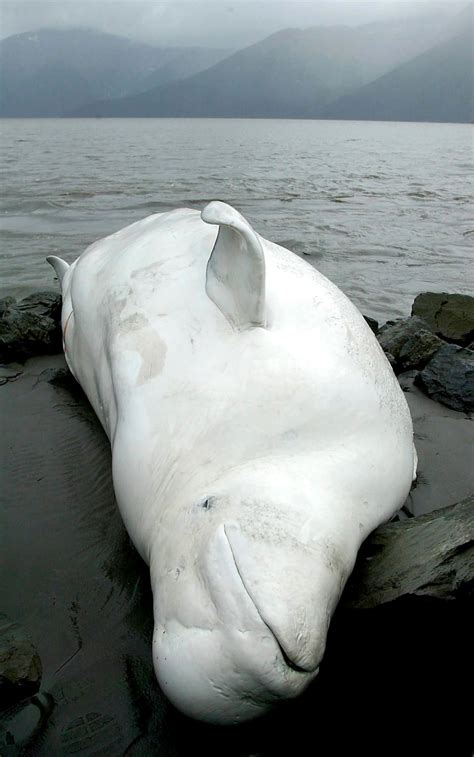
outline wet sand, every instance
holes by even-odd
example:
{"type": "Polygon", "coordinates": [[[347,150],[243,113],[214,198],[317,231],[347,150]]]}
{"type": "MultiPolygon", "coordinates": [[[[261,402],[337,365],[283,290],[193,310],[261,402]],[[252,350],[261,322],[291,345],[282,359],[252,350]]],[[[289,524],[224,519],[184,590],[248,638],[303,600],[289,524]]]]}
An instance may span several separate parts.
{"type": "MultiPolygon", "coordinates": [[[[388,617],[384,610],[367,626],[365,617],[352,615],[350,625],[341,612],[335,618],[320,676],[307,694],[271,716],[238,729],[220,729],[195,723],[177,713],[158,689],[151,662],[152,602],[147,570],[128,539],[115,504],[111,479],[109,442],[75,382],[50,383],[58,368],[65,367],[62,355],[29,360],[21,374],[0,386],[1,450],[2,472],[0,530],[2,565],[0,594],[2,611],[23,626],[37,647],[43,664],[42,694],[48,703],[40,726],[34,729],[41,710],[34,704],[17,706],[4,714],[0,734],[0,754],[55,755],[210,755],[340,754],[342,749],[363,750],[365,754],[384,753],[384,742],[399,739],[402,746],[418,738],[426,747],[432,737],[437,743],[446,730],[453,756],[469,753],[464,751],[461,686],[465,673],[455,612],[434,627],[429,607],[422,615],[388,617]],[[408,718],[410,734],[402,734],[408,718]],[[15,743],[5,742],[9,730],[15,743]],[[436,721],[427,727],[427,717],[436,721]]],[[[417,390],[408,374],[401,378],[414,419],[420,462],[420,478],[407,504],[417,514],[458,502],[474,489],[469,453],[474,441],[473,424],[467,417],[429,400],[417,390]]]]}

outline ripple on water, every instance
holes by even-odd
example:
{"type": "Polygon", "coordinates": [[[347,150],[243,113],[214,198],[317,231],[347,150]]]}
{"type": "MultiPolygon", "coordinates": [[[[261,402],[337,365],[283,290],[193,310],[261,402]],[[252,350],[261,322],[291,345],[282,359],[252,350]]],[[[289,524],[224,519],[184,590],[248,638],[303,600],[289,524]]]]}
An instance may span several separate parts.
{"type": "Polygon", "coordinates": [[[401,131],[391,124],[337,123],[338,139],[334,139],[334,124],[320,122],[162,120],[158,130],[152,120],[102,121],[99,135],[94,121],[30,120],[3,123],[0,149],[4,157],[0,274],[2,293],[53,285],[49,268],[44,263],[44,255],[53,250],[71,260],[93,241],[149,214],[187,205],[198,209],[216,198],[228,202],[248,216],[258,232],[305,257],[353,298],[358,306],[380,319],[409,312],[413,295],[424,289],[470,291],[472,280],[471,264],[473,235],[470,194],[466,190],[471,179],[472,164],[458,157],[469,153],[470,126],[406,124],[401,131]],[[140,148],[130,161],[130,148],[138,143],[140,148]],[[17,142],[29,142],[28,149],[19,149],[17,142]],[[46,152],[54,148],[54,160],[46,152]]]}

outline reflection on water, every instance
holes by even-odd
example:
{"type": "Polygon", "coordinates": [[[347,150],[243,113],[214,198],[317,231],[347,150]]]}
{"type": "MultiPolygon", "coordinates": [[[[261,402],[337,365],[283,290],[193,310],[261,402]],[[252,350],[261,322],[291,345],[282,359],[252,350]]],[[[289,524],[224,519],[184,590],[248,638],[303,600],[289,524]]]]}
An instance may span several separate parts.
{"type": "Polygon", "coordinates": [[[147,215],[183,206],[198,208],[217,198],[234,205],[251,221],[260,234],[297,252],[340,286],[365,313],[382,319],[408,313],[415,294],[424,290],[467,292],[473,285],[469,262],[474,240],[470,204],[473,198],[470,125],[256,120],[169,119],[92,120],[2,120],[0,147],[3,163],[1,210],[2,250],[0,257],[1,291],[19,294],[38,287],[52,286],[51,272],[43,257],[55,253],[71,261],[93,241],[147,215]]]}

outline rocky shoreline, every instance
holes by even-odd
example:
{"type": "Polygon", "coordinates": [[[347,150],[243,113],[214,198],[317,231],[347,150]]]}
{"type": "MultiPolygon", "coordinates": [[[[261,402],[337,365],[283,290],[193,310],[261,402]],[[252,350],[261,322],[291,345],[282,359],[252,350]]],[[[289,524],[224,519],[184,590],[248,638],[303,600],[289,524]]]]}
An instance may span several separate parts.
{"type": "MultiPolygon", "coordinates": [[[[103,582],[105,598],[118,581],[120,598],[112,624],[122,661],[131,650],[118,631],[140,613],[149,620],[151,605],[145,570],[129,544],[114,505],[109,473],[108,443],[61,356],[60,296],[53,292],[37,292],[18,302],[10,297],[0,301],[0,371],[7,433],[9,488],[11,505],[9,564],[14,566],[22,559],[35,580],[45,558],[35,540],[38,530],[48,545],[46,573],[66,577],[59,588],[55,577],[51,591],[66,608],[59,625],[71,616],[71,632],[51,625],[50,615],[60,611],[48,606],[47,598],[38,602],[33,623],[22,609],[33,604],[36,589],[20,583],[27,599],[8,598],[7,611],[19,624],[0,615],[0,722],[0,754],[17,754],[19,744],[34,744],[49,723],[51,743],[64,745],[79,732],[74,723],[88,724],[92,716],[105,734],[119,734],[119,705],[108,713],[104,697],[116,675],[141,679],[141,703],[158,696],[149,660],[150,628],[129,626],[146,672],[138,674],[135,662],[115,675],[107,666],[108,642],[96,645],[94,622],[87,641],[88,614],[97,614],[97,623],[104,622],[102,598],[94,611],[93,594],[103,582]],[[84,517],[96,522],[100,513],[100,533],[113,526],[105,553],[94,567],[98,547],[89,544],[89,525],[82,527],[84,517]],[[69,541],[84,538],[76,552],[89,555],[80,569],[70,571],[69,541]],[[88,581],[91,588],[81,614],[76,587],[88,581]],[[65,546],[64,562],[49,566],[50,556],[65,546]],[[84,681],[85,671],[97,681],[94,697],[84,681]],[[143,582],[140,590],[127,595],[129,578],[143,582]],[[61,641],[58,650],[46,637],[53,627],[61,641]],[[45,535],[41,529],[49,506],[52,529],[45,535]],[[26,711],[35,727],[21,725],[26,711]],[[28,559],[17,554],[27,544],[28,559]],[[66,701],[61,691],[77,692],[66,701]],[[29,529],[34,542],[19,533],[29,529]],[[56,446],[64,436],[64,451],[56,446]]],[[[303,700],[287,707],[287,725],[291,730],[314,705],[324,710],[343,686],[362,687],[372,707],[379,706],[368,682],[380,686],[380,654],[388,682],[400,675],[425,677],[428,688],[439,684],[450,698],[453,686],[459,685],[457,668],[468,650],[469,606],[474,590],[473,478],[466,448],[473,439],[469,414],[474,410],[474,297],[427,293],[417,296],[410,317],[388,322],[381,327],[371,319],[367,319],[399,378],[413,416],[420,461],[419,478],[405,509],[394,522],[377,529],[363,546],[355,569],[332,624],[327,655],[317,686],[303,700]],[[399,654],[396,631],[405,635],[415,624],[426,636],[415,654],[402,642],[399,654]],[[438,646],[446,643],[454,648],[442,650],[446,663],[434,659],[438,646]]],[[[123,728],[118,752],[135,738],[144,748],[129,754],[151,754],[154,734],[172,726],[176,717],[162,700],[150,710],[150,722],[123,728]],[[170,719],[167,728],[160,719],[163,710],[170,719]]],[[[276,754],[277,736],[268,752],[258,746],[264,733],[278,732],[278,717],[243,731],[245,746],[234,754],[263,754],[276,754]]],[[[187,725],[196,738],[216,739],[216,753],[224,753],[218,732],[187,725]]],[[[134,700],[136,681],[121,697],[122,707],[134,700]]],[[[353,702],[348,718],[364,717],[353,702]]],[[[81,754],[93,754],[86,742],[81,754]]],[[[185,727],[178,717],[177,731],[185,727]]]]}
{"type": "MultiPolygon", "coordinates": [[[[474,412],[474,297],[467,295],[428,292],[417,295],[413,304],[411,316],[387,321],[381,328],[375,319],[366,316],[367,322],[375,334],[396,375],[416,369],[415,383],[429,396],[454,410],[470,413],[474,412]]],[[[19,362],[38,355],[59,353],[62,349],[61,330],[61,295],[50,291],[40,291],[18,301],[10,296],[0,300],[0,364],[19,362]]],[[[0,383],[9,379],[6,372],[0,378],[0,383]]]]}
{"type": "Polygon", "coordinates": [[[474,409],[474,298],[468,295],[426,292],[415,297],[410,317],[387,322],[381,329],[375,332],[380,343],[396,374],[415,369],[417,373],[415,383],[430,397],[455,410],[471,413],[474,409]]]}

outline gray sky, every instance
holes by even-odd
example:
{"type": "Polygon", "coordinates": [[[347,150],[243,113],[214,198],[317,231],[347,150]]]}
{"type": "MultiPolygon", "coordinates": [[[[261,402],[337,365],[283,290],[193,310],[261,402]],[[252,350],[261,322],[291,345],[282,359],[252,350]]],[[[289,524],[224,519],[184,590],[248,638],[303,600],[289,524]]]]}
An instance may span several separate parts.
{"type": "Polygon", "coordinates": [[[389,18],[411,16],[429,12],[443,12],[452,15],[467,5],[468,0],[355,0],[317,0],[276,2],[272,0],[218,0],[211,2],[200,0],[165,2],[106,0],[0,0],[0,37],[46,27],[51,28],[86,27],[163,45],[197,45],[228,48],[250,44],[282,28],[335,24],[356,25],[389,18]]]}

